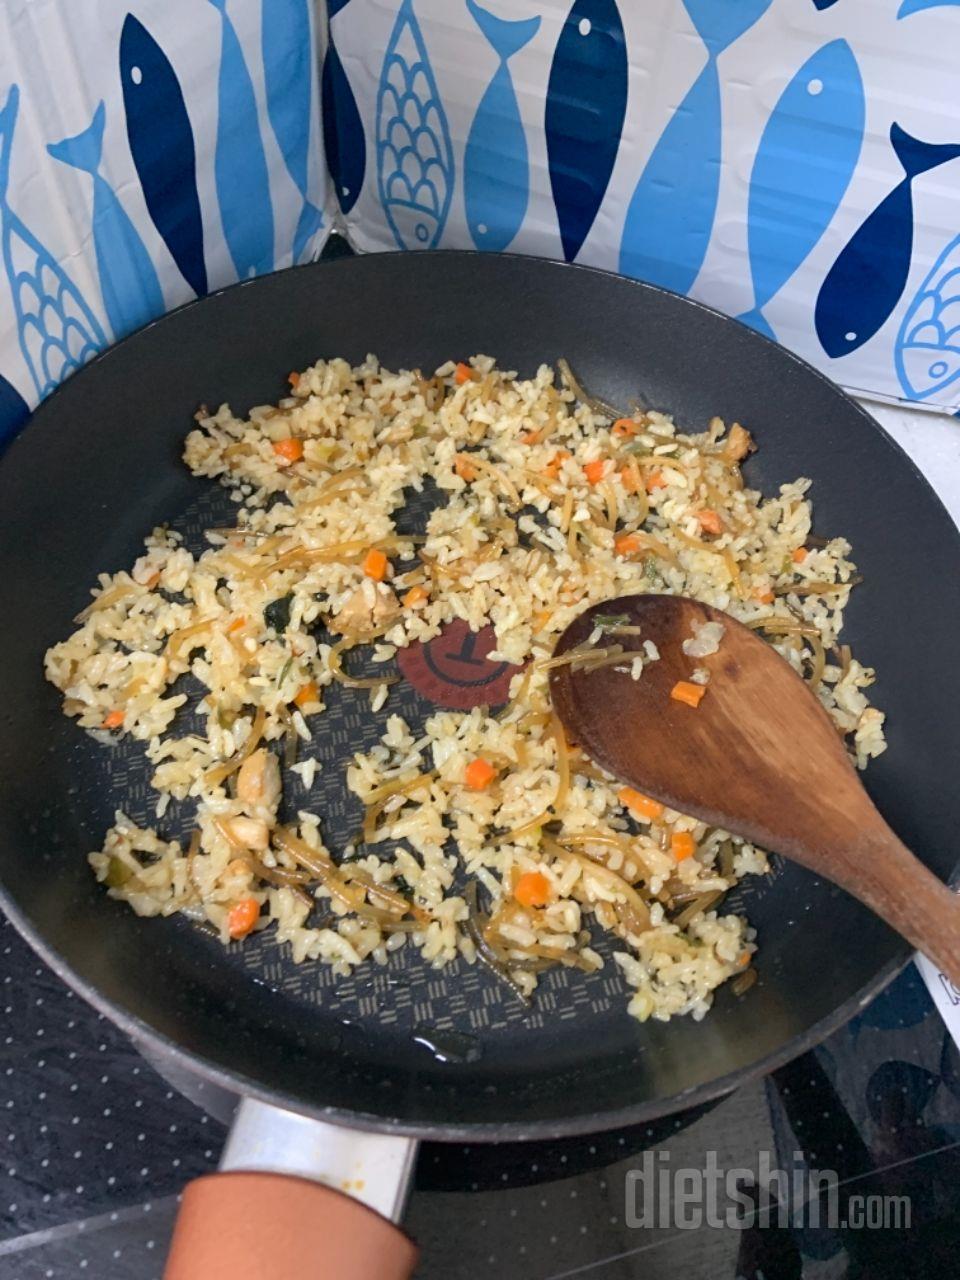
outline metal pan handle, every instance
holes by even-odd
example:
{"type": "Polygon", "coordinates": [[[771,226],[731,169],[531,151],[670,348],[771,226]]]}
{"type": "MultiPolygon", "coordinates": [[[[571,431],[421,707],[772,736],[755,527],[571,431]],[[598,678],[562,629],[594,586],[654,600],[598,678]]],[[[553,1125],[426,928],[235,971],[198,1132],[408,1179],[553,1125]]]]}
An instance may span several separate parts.
{"type": "Polygon", "coordinates": [[[218,1173],[198,1178],[185,1189],[163,1280],[347,1280],[408,1280],[416,1263],[419,1250],[395,1224],[402,1216],[418,1146],[413,1139],[346,1130],[246,1098],[239,1106],[218,1173]]]}

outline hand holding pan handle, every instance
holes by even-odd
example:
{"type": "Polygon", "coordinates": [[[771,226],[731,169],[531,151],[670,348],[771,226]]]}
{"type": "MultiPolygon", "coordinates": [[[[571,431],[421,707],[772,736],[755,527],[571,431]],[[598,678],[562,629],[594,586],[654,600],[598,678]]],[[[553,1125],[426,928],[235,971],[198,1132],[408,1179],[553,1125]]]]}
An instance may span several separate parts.
{"type": "Polygon", "coordinates": [[[163,1280],[408,1280],[419,1255],[412,1241],[394,1224],[402,1215],[418,1146],[413,1139],[358,1132],[333,1126],[246,1098],[240,1105],[224,1151],[219,1172],[196,1179],[185,1189],[163,1280]]]}

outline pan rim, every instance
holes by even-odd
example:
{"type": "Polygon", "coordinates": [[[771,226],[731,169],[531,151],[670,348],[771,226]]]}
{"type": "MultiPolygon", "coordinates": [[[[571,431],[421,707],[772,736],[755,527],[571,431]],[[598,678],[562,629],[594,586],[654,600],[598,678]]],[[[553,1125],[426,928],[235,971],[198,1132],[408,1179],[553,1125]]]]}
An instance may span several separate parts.
{"type": "Polygon", "coordinates": [[[0,885],[0,905],[18,933],[63,982],[127,1035],[139,1051],[141,1044],[198,1075],[205,1082],[236,1094],[324,1122],[359,1131],[428,1141],[488,1143],[540,1141],[582,1136],[637,1126],[723,1098],[742,1086],[762,1078],[820,1045],[875,999],[908,966],[914,953],[906,942],[901,945],[902,954],[889,960],[874,978],[829,1015],[813,1024],[799,1040],[795,1038],[750,1065],[679,1093],[607,1111],[528,1123],[483,1121],[472,1124],[427,1120],[398,1120],[391,1117],[334,1106],[315,1106],[267,1087],[241,1073],[224,1068],[203,1055],[192,1052],[103,996],[95,986],[82,979],[58,951],[45,941],[0,885]]]}
{"type": "MultiPolygon", "coordinates": [[[[807,1030],[751,1064],[681,1092],[597,1113],[587,1112],[529,1123],[487,1121],[468,1123],[437,1120],[399,1120],[383,1115],[313,1104],[299,1096],[291,1097],[184,1047],[104,995],[70,965],[14,901],[6,887],[0,883],[0,906],[23,938],[66,984],[130,1037],[226,1089],[333,1123],[362,1130],[434,1140],[483,1142],[541,1140],[594,1133],[642,1123],[720,1098],[742,1085],[763,1076],[817,1046],[875,998],[907,965],[913,952],[905,941],[859,991],[807,1030]]],[[[960,560],[960,531],[927,478],[909,455],[852,396],[801,357],[761,334],[741,326],[750,336],[748,341],[768,344],[839,397],[888,448],[900,469],[907,469],[919,483],[928,501],[946,517],[953,533],[954,548],[960,560]]],[[[228,293],[298,271],[359,271],[363,262],[404,261],[396,251],[385,251],[287,268],[227,286],[181,305],[99,353],[79,374],[110,359],[121,345],[136,343],[157,326],[175,322],[180,313],[228,293]]],[[[624,282],[653,295],[663,295],[729,324],[738,322],[704,303],[608,270],[519,254],[499,254],[493,260],[536,264],[544,271],[574,271],[624,282]]],[[[35,418],[57,414],[62,391],[74,381],[71,376],[43,402],[0,457],[0,466],[15,464],[19,439],[31,430],[35,418]]],[[[491,258],[472,250],[435,250],[447,259],[491,258]]],[[[950,880],[956,882],[958,866],[950,880]]]]}

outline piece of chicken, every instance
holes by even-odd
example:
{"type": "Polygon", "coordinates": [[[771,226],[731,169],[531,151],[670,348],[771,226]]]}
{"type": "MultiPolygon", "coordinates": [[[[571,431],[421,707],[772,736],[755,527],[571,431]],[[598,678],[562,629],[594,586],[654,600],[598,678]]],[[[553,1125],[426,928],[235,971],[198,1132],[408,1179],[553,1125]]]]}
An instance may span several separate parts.
{"type": "Polygon", "coordinates": [[[340,633],[363,634],[379,630],[391,624],[401,613],[401,607],[393,590],[387,584],[368,581],[354,591],[336,614],[332,615],[327,624],[331,631],[340,633]]]}

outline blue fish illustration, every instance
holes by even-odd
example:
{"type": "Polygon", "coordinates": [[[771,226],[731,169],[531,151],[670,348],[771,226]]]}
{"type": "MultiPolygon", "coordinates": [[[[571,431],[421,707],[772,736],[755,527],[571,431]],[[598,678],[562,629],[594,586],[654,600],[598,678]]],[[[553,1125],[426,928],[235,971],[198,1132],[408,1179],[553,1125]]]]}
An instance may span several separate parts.
{"type": "Polygon", "coordinates": [[[129,146],[152,221],[188,284],[199,297],[207,292],[201,209],[197,188],[194,138],[179,82],[168,59],[150,32],[130,13],[123,22],[119,52],[119,64],[129,146]]]}
{"type": "Polygon", "coordinates": [[[748,205],[748,246],[755,298],[753,310],[738,318],[770,337],[775,336],[762,314],[762,308],[777,293],[812,251],[834,216],[848,186],[860,155],[865,121],[864,88],[857,63],[846,41],[838,39],[822,47],[801,67],[781,95],[765,127],[753,164],[748,205]]]}
{"type": "Polygon", "coordinates": [[[378,88],[376,135],[379,195],[392,232],[400,248],[434,248],[440,241],[448,215],[453,187],[453,153],[446,116],[423,38],[413,7],[413,0],[402,0],[386,51],[378,88]]]}
{"type": "Polygon", "coordinates": [[[467,8],[499,57],[499,64],[478,106],[468,135],[464,157],[464,193],[467,221],[473,241],[478,249],[500,251],[509,245],[522,224],[529,196],[529,171],[526,138],[507,60],[533,38],[541,24],[539,16],[517,21],[502,20],[480,7],[475,0],[466,0],[467,8]]]}
{"type": "Polygon", "coordinates": [[[108,344],[99,322],[77,287],[55,259],[11,209],[7,202],[12,144],[19,102],[19,88],[13,84],[0,114],[0,229],[4,265],[12,293],[20,347],[40,399],[49,394],[61,381],[108,344]]]}
{"type": "Polygon", "coordinates": [[[924,280],[905,314],[895,345],[895,363],[900,382],[909,398],[923,400],[942,392],[960,378],[960,235],[949,242],[924,280]]]}
{"type": "Polygon", "coordinates": [[[115,337],[119,339],[164,311],[164,300],[153,264],[138,233],[109,184],[100,174],[106,108],[101,100],[90,124],[81,134],[48,145],[47,150],[53,158],[90,175],[93,181],[93,209],[92,220],[95,252],[102,295],[108,318],[115,337]]]}
{"type": "Polygon", "coordinates": [[[666,127],[637,184],[626,215],[620,250],[620,271],[684,294],[689,290],[700,271],[711,236],[718,198],[721,157],[721,98],[716,59],[766,12],[772,0],[683,0],[689,14],[708,51],[707,64],[666,127]]]}
{"type": "Polygon", "coordinates": [[[545,130],[551,186],[565,259],[573,262],[591,228],[606,191],[618,149],[626,109],[628,86],[628,59],[622,22],[615,0],[576,0],[566,19],[557,44],[550,71],[545,112],[545,130]]]}
{"type": "Polygon", "coordinates": [[[268,111],[272,127],[288,171],[303,199],[303,204],[295,231],[293,245],[293,263],[299,262],[312,239],[323,226],[323,214],[308,198],[308,171],[313,73],[313,47],[310,16],[311,0],[262,0],[261,17],[261,38],[268,111]]]}
{"type": "Polygon", "coordinates": [[[838,2],[836,0],[812,0],[817,10],[823,11],[831,7],[838,2]]]}
{"type": "Polygon", "coordinates": [[[16,435],[19,429],[30,416],[30,409],[17,389],[0,373],[0,448],[16,435]]]}
{"type": "Polygon", "coordinates": [[[220,12],[222,32],[218,87],[218,118],[215,157],[215,172],[219,206],[224,236],[239,279],[272,270],[274,263],[274,225],[268,171],[260,132],[254,88],[239,39],[226,10],[227,0],[208,0],[220,12]]]}
{"type": "Polygon", "coordinates": [[[913,248],[913,227],[912,180],[919,175],[960,156],[960,144],[934,144],[918,141],[894,122],[890,131],[890,141],[905,173],[901,181],[870,214],[838,256],[819,290],[815,311],[815,325],[821,345],[829,356],[836,358],[853,352],[874,336],[890,316],[906,285],[913,248]]]}
{"type": "Polygon", "coordinates": [[[896,17],[901,19],[914,13],[933,8],[942,7],[956,7],[960,4],[960,0],[903,0],[896,17]]]}
{"type": "Polygon", "coordinates": [[[366,146],[363,126],[356,100],[342,64],[334,40],[333,19],[350,0],[328,0],[329,26],[328,44],[322,69],[321,100],[325,155],[342,211],[345,215],[352,209],[362,189],[366,164],[366,146]]]}

